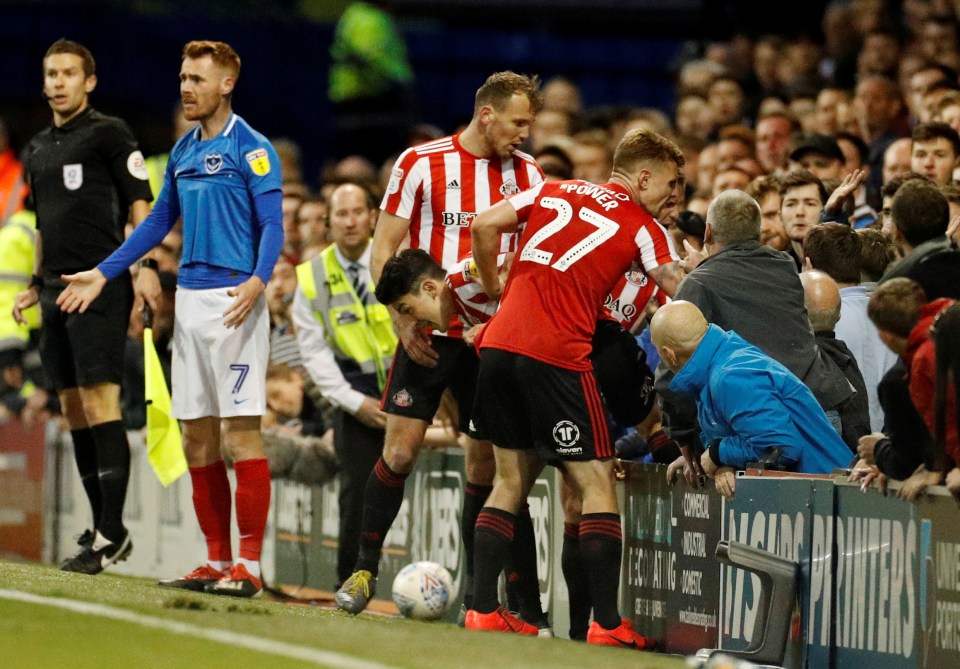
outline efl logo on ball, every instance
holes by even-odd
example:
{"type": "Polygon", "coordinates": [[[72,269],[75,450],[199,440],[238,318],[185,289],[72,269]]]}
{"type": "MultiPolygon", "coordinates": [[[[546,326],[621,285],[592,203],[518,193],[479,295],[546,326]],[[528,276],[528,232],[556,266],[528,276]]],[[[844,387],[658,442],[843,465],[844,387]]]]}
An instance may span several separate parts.
{"type": "Polygon", "coordinates": [[[392,593],[394,602],[405,617],[421,620],[437,620],[445,614],[455,597],[452,587],[453,580],[448,570],[441,565],[433,562],[423,561],[413,563],[403,568],[397,575],[394,581],[392,593]]]}

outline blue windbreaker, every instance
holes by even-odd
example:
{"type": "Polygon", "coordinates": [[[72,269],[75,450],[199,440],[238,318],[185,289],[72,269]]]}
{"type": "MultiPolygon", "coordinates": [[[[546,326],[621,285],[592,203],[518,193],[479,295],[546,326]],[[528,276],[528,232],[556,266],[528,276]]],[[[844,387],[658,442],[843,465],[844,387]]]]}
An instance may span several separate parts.
{"type": "Polygon", "coordinates": [[[834,468],[848,466],[852,454],[833,427],[809,389],[785,367],[733,332],[726,332],[716,325],[711,325],[693,356],[676,375],[670,385],[670,390],[697,398],[699,421],[705,446],[719,439],[719,452],[722,464],[741,468],[748,462],[760,460],[771,447],[779,446],[784,450],[780,462],[789,470],[804,473],[830,473],[834,468]]]}

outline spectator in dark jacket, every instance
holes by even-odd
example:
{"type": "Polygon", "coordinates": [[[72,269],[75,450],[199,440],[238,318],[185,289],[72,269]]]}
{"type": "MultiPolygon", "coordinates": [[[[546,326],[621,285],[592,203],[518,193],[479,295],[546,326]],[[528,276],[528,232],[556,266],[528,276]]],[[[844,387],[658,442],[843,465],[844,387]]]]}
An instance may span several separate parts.
{"type": "Polygon", "coordinates": [[[862,439],[858,451],[865,464],[875,463],[886,476],[906,480],[898,493],[902,497],[913,500],[929,486],[942,481],[943,474],[940,461],[932,447],[931,432],[933,425],[933,383],[927,363],[934,348],[928,332],[936,316],[951,304],[951,300],[942,299],[927,303],[925,294],[917,282],[903,277],[884,282],[871,297],[867,314],[877,326],[883,340],[901,359],[903,367],[895,367],[881,385],[881,395],[888,420],[886,434],[872,434],[862,439]]]}
{"type": "Polygon", "coordinates": [[[827,273],[816,270],[808,270],[799,275],[804,289],[805,305],[818,347],[835,362],[857,393],[840,411],[842,429],[841,436],[852,452],[856,452],[859,439],[871,432],[871,426],[868,395],[864,379],[855,357],[845,342],[837,338],[835,329],[841,313],[841,294],[836,282],[827,273]]]}
{"type": "Polygon", "coordinates": [[[896,229],[895,240],[904,257],[886,272],[881,280],[881,284],[893,278],[902,277],[910,278],[920,284],[929,300],[945,297],[960,299],[960,253],[951,239],[946,236],[949,220],[949,206],[945,197],[934,184],[926,180],[914,179],[903,184],[892,199],[891,216],[896,229]]]}
{"type": "Polygon", "coordinates": [[[896,356],[884,344],[877,333],[877,329],[867,317],[868,294],[866,288],[860,285],[862,249],[861,235],[847,225],[836,223],[826,223],[810,230],[804,240],[803,248],[806,262],[814,269],[823,271],[836,282],[842,305],[838,322],[832,329],[854,357],[864,380],[870,414],[870,431],[881,431],[883,426],[883,414],[877,395],[877,387],[884,374],[896,361],[896,356]]]}

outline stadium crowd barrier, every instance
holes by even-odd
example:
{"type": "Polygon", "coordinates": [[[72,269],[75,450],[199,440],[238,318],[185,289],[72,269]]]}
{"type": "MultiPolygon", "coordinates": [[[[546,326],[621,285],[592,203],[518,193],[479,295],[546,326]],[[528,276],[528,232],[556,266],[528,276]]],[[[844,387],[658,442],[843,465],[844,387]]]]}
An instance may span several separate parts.
{"type": "Polygon", "coordinates": [[[738,569],[718,566],[714,556],[718,539],[741,542],[797,562],[801,580],[797,600],[778,603],[795,610],[783,666],[795,668],[852,667],[857,666],[911,668],[960,666],[960,509],[944,487],[933,487],[921,501],[912,503],[846,482],[846,476],[823,477],[770,473],[738,477],[734,501],[723,499],[714,490],[666,485],[664,467],[630,465],[627,469],[624,524],[625,549],[621,596],[625,615],[633,616],[642,633],[660,638],[666,650],[688,654],[702,648],[746,649],[756,631],[760,578],[738,569]]]}
{"type": "MultiPolygon", "coordinates": [[[[628,463],[620,490],[623,513],[624,547],[620,607],[644,635],[659,637],[666,652],[690,654],[701,648],[745,649],[755,633],[760,578],[737,569],[721,567],[714,557],[718,540],[736,541],[777,554],[799,564],[800,584],[797,600],[778,603],[795,611],[784,666],[809,668],[862,666],[909,668],[960,666],[960,509],[945,489],[937,487],[915,504],[835,478],[772,474],[740,476],[734,501],[721,498],[711,486],[702,490],[666,484],[664,467],[628,463]]],[[[27,429],[9,422],[0,426],[0,554],[53,563],[76,548],[70,533],[84,528],[88,511],[73,461],[69,436],[39,424],[27,429]]],[[[464,558],[459,523],[464,483],[461,451],[425,451],[411,476],[400,513],[386,540],[378,597],[389,601],[392,577],[411,560],[433,560],[449,569],[459,592],[463,579],[464,558]]],[[[148,466],[139,433],[131,433],[132,473],[125,520],[134,537],[135,549],[129,560],[116,566],[115,572],[152,577],[184,573],[204,559],[203,541],[192,511],[190,483],[185,477],[163,489],[148,466]]],[[[274,583],[332,590],[338,530],[337,482],[312,487],[282,480],[273,482],[273,509],[264,546],[264,575],[274,583]]],[[[549,467],[539,478],[529,501],[534,524],[542,599],[559,635],[567,633],[568,596],[560,568],[563,522],[556,471],[549,467]]],[[[447,617],[453,620],[459,600],[447,617]]]]}

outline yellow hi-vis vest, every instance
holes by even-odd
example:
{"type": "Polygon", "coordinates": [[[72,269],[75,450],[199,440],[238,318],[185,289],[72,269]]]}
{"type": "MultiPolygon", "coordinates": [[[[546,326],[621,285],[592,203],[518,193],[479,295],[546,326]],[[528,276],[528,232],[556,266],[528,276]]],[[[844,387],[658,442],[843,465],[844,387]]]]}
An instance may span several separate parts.
{"type": "Polygon", "coordinates": [[[23,348],[29,339],[29,330],[38,328],[40,324],[39,307],[32,307],[24,312],[28,322],[27,326],[19,325],[13,318],[12,311],[16,295],[27,288],[30,282],[34,267],[36,244],[36,230],[35,213],[28,211],[21,211],[11,216],[0,229],[0,350],[15,348],[23,348]]]}
{"type": "Polygon", "coordinates": [[[330,245],[314,258],[299,265],[296,269],[300,288],[309,301],[316,318],[323,324],[326,338],[332,349],[338,362],[350,360],[359,365],[363,373],[375,374],[381,391],[385,388],[387,375],[398,340],[389,312],[385,306],[376,301],[372,288],[367,293],[366,303],[361,303],[345,271],[334,253],[335,245],[330,245]]]}

